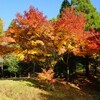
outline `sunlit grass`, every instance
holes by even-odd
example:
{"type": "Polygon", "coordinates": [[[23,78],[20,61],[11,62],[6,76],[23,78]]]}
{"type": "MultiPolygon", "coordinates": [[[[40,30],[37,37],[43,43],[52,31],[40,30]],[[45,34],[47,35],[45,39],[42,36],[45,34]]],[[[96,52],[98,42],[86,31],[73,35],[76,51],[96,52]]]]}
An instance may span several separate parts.
{"type": "Polygon", "coordinates": [[[0,80],[0,100],[44,100],[46,99],[42,97],[41,99],[41,94],[47,94],[47,92],[41,89],[39,89],[35,87],[34,87],[32,83],[27,81],[23,81],[19,80],[20,81],[12,80],[0,80]]]}
{"type": "Polygon", "coordinates": [[[37,79],[32,79],[24,78],[19,79],[15,78],[16,79],[12,79],[0,80],[0,100],[94,100],[93,96],[92,95],[81,90],[82,89],[77,89],[73,87],[69,84],[65,85],[65,84],[56,83],[55,86],[56,90],[54,91],[50,91],[50,87],[46,84],[42,82],[37,79]]]}

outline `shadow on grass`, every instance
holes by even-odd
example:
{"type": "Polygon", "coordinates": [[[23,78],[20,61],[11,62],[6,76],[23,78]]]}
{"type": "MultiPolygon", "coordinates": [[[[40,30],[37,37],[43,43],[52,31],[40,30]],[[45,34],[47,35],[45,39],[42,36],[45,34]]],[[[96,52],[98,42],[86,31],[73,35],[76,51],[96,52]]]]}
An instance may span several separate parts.
{"type": "Polygon", "coordinates": [[[15,78],[12,80],[17,81],[26,81],[27,82],[26,85],[30,87],[35,87],[40,89],[47,90],[48,85],[45,83],[39,81],[39,79],[35,78],[15,78]],[[30,85],[30,83],[31,83],[31,84],[30,85]]]}
{"type": "Polygon", "coordinates": [[[95,76],[89,76],[88,78],[86,77],[82,77],[77,79],[77,82],[79,87],[83,92],[88,94],[92,96],[91,97],[94,99],[92,100],[100,100],[100,83],[99,79],[94,77],[95,76]]]}
{"type": "Polygon", "coordinates": [[[45,91],[49,93],[46,94],[42,93],[38,94],[40,95],[40,97],[46,98],[42,100],[100,100],[100,95],[99,93],[95,91],[95,84],[93,79],[92,77],[92,81],[91,79],[83,78],[81,80],[81,78],[77,81],[81,81],[77,83],[79,83],[80,90],[76,89],[72,87],[67,84],[65,85],[58,83],[55,84],[55,86],[56,90],[54,91],[50,91],[50,89],[49,85],[40,81],[39,79],[35,78],[11,78],[7,79],[2,79],[5,80],[21,81],[26,81],[26,85],[30,87],[34,87],[45,91]]]}

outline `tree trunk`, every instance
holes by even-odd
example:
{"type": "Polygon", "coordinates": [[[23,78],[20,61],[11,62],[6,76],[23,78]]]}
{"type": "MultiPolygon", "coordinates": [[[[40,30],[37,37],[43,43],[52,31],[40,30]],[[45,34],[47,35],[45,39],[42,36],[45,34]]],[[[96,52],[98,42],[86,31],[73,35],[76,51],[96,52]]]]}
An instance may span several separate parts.
{"type": "Polygon", "coordinates": [[[16,73],[14,73],[15,75],[15,79],[16,77],[16,73]]]}
{"type": "Polygon", "coordinates": [[[97,67],[98,66],[94,65],[94,75],[98,74],[97,73],[97,67]]]}
{"type": "Polygon", "coordinates": [[[30,73],[28,73],[28,78],[30,78],[30,73]]]}
{"type": "Polygon", "coordinates": [[[69,67],[67,65],[67,81],[69,81],[69,67]]]}
{"type": "Polygon", "coordinates": [[[66,80],[69,81],[70,81],[72,70],[70,63],[70,55],[72,54],[67,53],[69,54],[65,54],[63,58],[64,60],[63,61],[66,65],[66,80]]]}
{"type": "Polygon", "coordinates": [[[19,77],[21,78],[22,76],[20,71],[19,77]]]}
{"type": "Polygon", "coordinates": [[[52,83],[50,87],[51,92],[52,91],[55,91],[56,90],[54,84],[52,83]]]}
{"type": "Polygon", "coordinates": [[[4,76],[3,65],[1,66],[2,76],[3,78],[4,76]]]}
{"type": "Polygon", "coordinates": [[[89,67],[90,66],[86,65],[86,75],[88,78],[89,74],[89,67]]]}
{"type": "Polygon", "coordinates": [[[34,61],[33,71],[33,75],[35,78],[35,65],[36,65],[34,61]]]}
{"type": "Polygon", "coordinates": [[[87,56],[85,59],[85,63],[86,75],[88,78],[90,76],[89,69],[89,58],[87,56]]]}

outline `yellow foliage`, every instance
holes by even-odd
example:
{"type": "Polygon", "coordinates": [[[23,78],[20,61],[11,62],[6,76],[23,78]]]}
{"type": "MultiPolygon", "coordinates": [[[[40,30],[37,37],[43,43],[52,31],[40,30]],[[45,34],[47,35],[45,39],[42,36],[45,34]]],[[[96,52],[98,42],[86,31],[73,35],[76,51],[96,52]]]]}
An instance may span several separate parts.
{"type": "Polygon", "coordinates": [[[21,53],[17,55],[18,59],[19,60],[23,60],[24,59],[24,55],[25,54],[21,53]]]}
{"type": "Polygon", "coordinates": [[[30,50],[29,49],[28,54],[37,54],[37,51],[35,50],[30,50]]]}
{"type": "Polygon", "coordinates": [[[43,41],[39,40],[35,40],[37,41],[31,41],[32,45],[36,46],[38,44],[44,45],[43,41]]]}
{"type": "Polygon", "coordinates": [[[69,43],[68,48],[69,50],[73,50],[75,48],[70,44],[69,43]]]}
{"type": "Polygon", "coordinates": [[[27,34],[30,35],[33,33],[29,31],[27,34]]]}

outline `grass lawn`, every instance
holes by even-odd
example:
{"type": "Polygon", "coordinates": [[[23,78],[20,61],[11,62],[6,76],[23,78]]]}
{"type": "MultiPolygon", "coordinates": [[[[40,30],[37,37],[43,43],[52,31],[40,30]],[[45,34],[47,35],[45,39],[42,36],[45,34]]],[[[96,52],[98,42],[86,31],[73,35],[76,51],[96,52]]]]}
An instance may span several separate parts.
{"type": "Polygon", "coordinates": [[[20,79],[14,78],[12,79],[1,79],[0,82],[0,100],[98,100],[100,99],[99,96],[100,96],[98,92],[91,92],[91,91],[89,92],[76,87],[75,85],[71,84],[64,85],[66,84],[62,82],[63,83],[56,83],[55,86],[56,90],[54,91],[50,91],[49,86],[46,84],[42,83],[37,79],[22,78],[20,79]]]}

